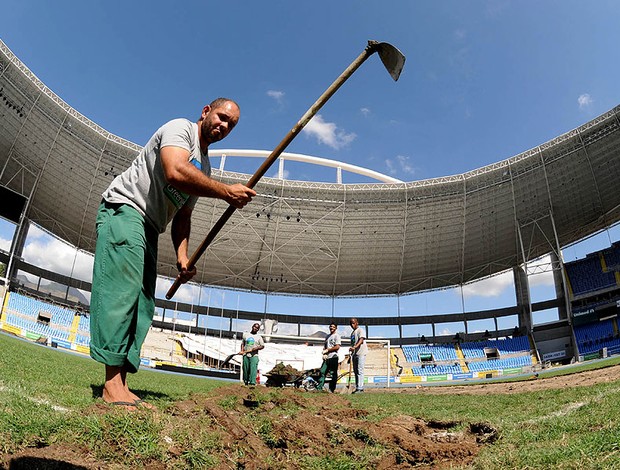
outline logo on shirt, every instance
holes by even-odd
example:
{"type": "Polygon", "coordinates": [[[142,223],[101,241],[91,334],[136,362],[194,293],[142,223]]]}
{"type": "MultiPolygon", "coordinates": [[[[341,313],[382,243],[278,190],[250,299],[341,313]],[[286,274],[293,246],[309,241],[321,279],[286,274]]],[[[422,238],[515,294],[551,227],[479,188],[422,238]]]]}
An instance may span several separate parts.
{"type": "MultiPolygon", "coordinates": [[[[190,196],[169,184],[164,187],[164,192],[167,197],[175,207],[178,211],[187,201],[190,196]]],[[[190,161],[195,167],[202,171],[202,165],[196,158],[192,158],[190,161]]]]}

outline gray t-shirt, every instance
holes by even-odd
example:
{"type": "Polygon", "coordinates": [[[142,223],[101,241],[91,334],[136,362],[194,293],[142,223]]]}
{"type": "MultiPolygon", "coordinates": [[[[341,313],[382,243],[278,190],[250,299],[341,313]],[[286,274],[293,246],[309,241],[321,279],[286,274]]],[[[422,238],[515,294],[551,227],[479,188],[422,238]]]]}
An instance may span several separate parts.
{"type": "Polygon", "coordinates": [[[128,168],[114,179],[103,195],[104,199],[111,203],[128,204],[140,212],[151,225],[161,233],[165,231],[168,224],[181,206],[186,205],[193,208],[197,200],[197,196],[190,196],[169,185],[164,176],[160,158],[161,149],[168,146],[179,147],[189,151],[189,156],[188,160],[208,176],[212,173],[208,155],[203,155],[200,148],[198,125],[186,119],[175,119],[165,124],[158,129],[128,168]]]}
{"type": "Polygon", "coordinates": [[[364,356],[367,354],[368,348],[367,344],[365,340],[365,334],[363,329],[360,325],[354,330],[352,331],[351,336],[351,348],[358,342],[360,338],[364,338],[364,342],[360,345],[359,349],[352,354],[359,356],[364,356]]]}
{"type": "MultiPolygon", "coordinates": [[[[242,339],[244,347],[244,351],[248,351],[252,349],[257,346],[264,346],[264,340],[260,334],[253,334],[250,332],[244,332],[242,339]]],[[[250,356],[254,356],[258,354],[258,350],[248,354],[250,356]]]]}
{"type": "MultiPolygon", "coordinates": [[[[328,349],[341,344],[341,339],[339,334],[335,333],[330,335],[326,338],[324,345],[324,349],[328,349]]],[[[327,357],[330,358],[337,357],[339,352],[335,351],[331,351],[333,352],[328,353],[327,357]]]]}

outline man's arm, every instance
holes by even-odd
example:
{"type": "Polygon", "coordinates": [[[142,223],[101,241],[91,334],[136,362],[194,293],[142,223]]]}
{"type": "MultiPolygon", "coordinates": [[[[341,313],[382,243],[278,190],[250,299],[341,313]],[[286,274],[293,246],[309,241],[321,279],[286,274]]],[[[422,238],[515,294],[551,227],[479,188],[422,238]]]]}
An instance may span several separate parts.
{"type": "Polygon", "coordinates": [[[340,337],[336,338],[336,343],[332,346],[327,348],[322,352],[326,353],[337,352],[340,348],[340,337]]]}
{"type": "Polygon", "coordinates": [[[360,333],[360,336],[356,343],[351,348],[350,346],[350,351],[353,352],[357,351],[361,346],[364,342],[365,338],[364,339],[363,333],[360,333]]]}
{"type": "Polygon", "coordinates": [[[180,278],[182,283],[188,282],[196,273],[196,268],[194,267],[190,270],[188,270],[189,259],[188,252],[189,239],[191,228],[191,219],[192,209],[187,206],[182,206],[174,216],[171,227],[171,233],[173,245],[177,256],[177,267],[179,271],[180,278]]]}
{"type": "Polygon", "coordinates": [[[255,191],[239,183],[231,185],[224,184],[205,175],[201,171],[188,161],[189,155],[189,151],[180,147],[167,146],[161,149],[160,153],[160,157],[164,175],[168,183],[177,189],[187,194],[204,197],[209,197],[222,199],[237,209],[244,207],[256,195],[255,191]]]}
{"type": "Polygon", "coordinates": [[[335,352],[339,350],[341,345],[341,340],[339,334],[336,338],[336,344],[333,346],[332,351],[333,352],[335,352]]]}
{"type": "Polygon", "coordinates": [[[250,349],[246,350],[245,347],[245,341],[242,340],[240,354],[250,353],[264,349],[264,343],[260,342],[256,344],[255,342],[255,346],[250,349]]]}

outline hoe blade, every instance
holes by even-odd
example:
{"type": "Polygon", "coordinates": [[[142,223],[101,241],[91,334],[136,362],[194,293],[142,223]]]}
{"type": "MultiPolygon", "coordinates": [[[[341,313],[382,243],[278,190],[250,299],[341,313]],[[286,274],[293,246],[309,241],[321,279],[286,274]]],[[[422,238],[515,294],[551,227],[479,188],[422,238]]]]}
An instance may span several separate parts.
{"type": "Polygon", "coordinates": [[[405,61],[405,57],[397,48],[386,42],[382,42],[375,45],[382,62],[389,73],[394,80],[397,81],[403,69],[405,61]]]}

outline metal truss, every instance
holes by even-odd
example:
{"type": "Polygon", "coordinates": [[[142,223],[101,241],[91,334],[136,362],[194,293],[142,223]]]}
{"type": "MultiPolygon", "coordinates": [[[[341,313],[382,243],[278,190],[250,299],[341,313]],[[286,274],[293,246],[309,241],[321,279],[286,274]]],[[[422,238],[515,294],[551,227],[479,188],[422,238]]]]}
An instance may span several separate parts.
{"type": "MultiPolygon", "coordinates": [[[[554,219],[557,244],[562,247],[620,220],[620,192],[615,189],[620,178],[620,107],[616,107],[575,129],[510,158],[461,174],[406,183],[353,165],[322,158],[286,153],[276,178],[263,178],[256,188],[258,195],[250,206],[236,212],[198,264],[197,282],[221,287],[290,295],[342,297],[400,295],[423,290],[441,289],[481,279],[531,261],[555,250],[549,242],[549,213],[554,219]],[[300,181],[284,178],[284,166],[289,161],[335,168],[335,182],[300,181]],[[370,178],[370,183],[342,184],[342,171],[370,178]]],[[[100,195],[114,177],[128,166],[141,147],[112,134],[79,113],[51,91],[0,41],[0,108],[4,112],[0,125],[0,184],[29,198],[26,218],[87,253],[94,251],[94,221],[100,195]]],[[[192,231],[195,239],[203,237],[227,206],[220,201],[202,198],[195,208],[192,231]]],[[[211,154],[222,159],[212,176],[227,183],[246,182],[249,175],[227,170],[227,159],[234,154],[263,158],[265,150],[219,150],[211,154]]],[[[167,236],[161,236],[159,250],[159,275],[176,275],[176,257],[167,236]]]]}

